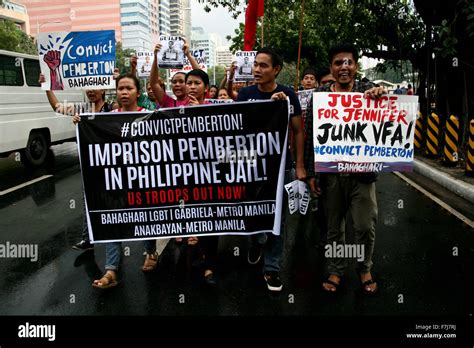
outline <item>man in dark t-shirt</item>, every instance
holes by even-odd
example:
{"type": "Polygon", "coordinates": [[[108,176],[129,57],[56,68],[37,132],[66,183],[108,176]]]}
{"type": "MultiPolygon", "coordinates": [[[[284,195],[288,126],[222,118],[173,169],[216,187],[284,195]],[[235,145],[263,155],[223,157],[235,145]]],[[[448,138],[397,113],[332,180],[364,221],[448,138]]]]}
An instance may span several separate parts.
{"type": "MultiPolygon", "coordinates": [[[[306,177],[303,154],[304,144],[304,137],[301,119],[301,109],[299,101],[294,91],[287,87],[276,83],[276,78],[280,72],[283,66],[283,61],[280,55],[270,48],[261,48],[257,53],[254,63],[254,68],[253,72],[255,80],[255,85],[243,88],[239,92],[237,101],[268,100],[266,99],[280,100],[284,100],[288,97],[291,105],[290,110],[290,121],[294,132],[296,152],[296,178],[303,181],[306,177]]],[[[251,264],[257,264],[264,252],[264,278],[270,291],[281,291],[283,286],[279,274],[283,252],[283,240],[281,234],[284,232],[285,208],[282,213],[282,227],[279,236],[270,233],[251,235],[251,243],[248,254],[248,262],[251,264]]],[[[285,184],[289,177],[289,172],[291,165],[287,162],[285,177],[285,184]]]]}
{"type": "MultiPolygon", "coordinates": [[[[313,102],[312,97],[308,106],[305,125],[306,141],[305,161],[310,189],[316,195],[321,194],[324,204],[327,221],[327,243],[324,250],[328,251],[331,245],[345,245],[345,220],[349,213],[352,217],[356,243],[361,246],[364,254],[361,260],[358,259],[357,267],[363,292],[369,295],[376,293],[378,288],[371,272],[373,264],[372,259],[375,241],[375,230],[378,214],[378,209],[375,183],[377,179],[377,173],[315,173],[314,167],[315,159],[313,136],[313,102]]],[[[360,92],[371,98],[378,98],[387,92],[383,87],[378,87],[370,82],[360,82],[355,79],[358,67],[358,51],[352,44],[342,43],[332,47],[329,52],[329,60],[331,73],[335,81],[318,88],[315,92],[332,92],[341,93],[360,92]]],[[[345,257],[336,256],[327,257],[327,268],[329,275],[322,285],[323,290],[332,293],[337,292],[341,279],[345,275],[346,262],[345,257]]]]}
{"type": "Polygon", "coordinates": [[[301,117],[301,107],[298,98],[292,89],[286,86],[279,84],[275,83],[276,87],[270,91],[261,91],[258,84],[243,88],[239,92],[237,100],[238,101],[267,100],[268,99],[285,99],[287,95],[290,100],[290,104],[292,105],[294,110],[291,114],[291,118],[296,117],[301,117]],[[285,95],[285,98],[280,98],[278,97],[272,98],[273,95],[282,91],[285,95]]]}

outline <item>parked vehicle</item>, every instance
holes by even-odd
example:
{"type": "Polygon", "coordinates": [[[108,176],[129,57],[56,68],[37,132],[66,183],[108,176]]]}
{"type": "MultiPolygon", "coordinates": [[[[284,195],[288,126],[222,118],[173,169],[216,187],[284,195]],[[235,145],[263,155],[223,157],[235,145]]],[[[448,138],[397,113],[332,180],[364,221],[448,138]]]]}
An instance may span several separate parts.
{"type": "MultiPolygon", "coordinates": [[[[27,166],[39,166],[44,163],[49,147],[54,144],[58,144],[67,141],[75,141],[75,128],[70,117],[56,113],[52,110],[45,93],[41,88],[38,79],[40,72],[38,56],[0,50],[0,156],[5,157],[13,152],[20,151],[22,163],[27,166]]],[[[85,94],[79,90],[55,91],[56,96],[62,102],[66,101],[74,103],[85,102],[85,94]]]]}

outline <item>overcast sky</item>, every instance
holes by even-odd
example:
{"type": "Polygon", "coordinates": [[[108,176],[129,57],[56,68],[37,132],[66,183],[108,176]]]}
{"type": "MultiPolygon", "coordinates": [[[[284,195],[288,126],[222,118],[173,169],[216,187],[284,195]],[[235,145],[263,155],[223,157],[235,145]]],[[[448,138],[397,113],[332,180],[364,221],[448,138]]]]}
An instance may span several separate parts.
{"type": "Polygon", "coordinates": [[[205,4],[200,3],[196,0],[191,0],[191,19],[193,27],[203,27],[206,33],[215,33],[221,35],[224,44],[228,44],[224,38],[228,35],[234,36],[234,30],[238,27],[239,23],[245,21],[244,14],[241,14],[237,20],[233,19],[232,17],[226,9],[220,6],[217,8],[211,7],[212,11],[208,13],[204,11],[205,4]]]}

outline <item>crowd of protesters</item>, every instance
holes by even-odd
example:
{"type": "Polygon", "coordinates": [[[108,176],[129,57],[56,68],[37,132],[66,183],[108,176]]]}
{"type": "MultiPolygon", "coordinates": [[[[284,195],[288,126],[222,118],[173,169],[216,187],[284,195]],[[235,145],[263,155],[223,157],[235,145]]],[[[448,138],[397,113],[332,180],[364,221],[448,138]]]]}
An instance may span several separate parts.
{"type": "MultiPolygon", "coordinates": [[[[292,131],[292,151],[285,168],[285,183],[295,179],[307,182],[312,195],[319,198],[315,229],[319,229],[322,243],[345,244],[346,219],[349,214],[357,243],[364,246],[364,258],[358,264],[357,270],[363,292],[370,295],[377,291],[377,284],[372,276],[372,260],[375,238],[375,227],[377,219],[376,174],[316,173],[314,169],[312,97],[305,112],[305,123],[302,122],[302,110],[297,95],[293,89],[275,82],[283,67],[283,59],[273,48],[262,48],[257,51],[253,67],[253,80],[244,84],[234,83],[234,76],[237,66],[233,63],[219,86],[210,86],[208,74],[200,69],[185,42],[183,52],[191,64],[192,70],[186,73],[182,72],[175,73],[170,79],[172,95],[166,93],[164,79],[160,76],[157,55],[162,48],[160,44],[155,45],[153,62],[149,80],[146,84],[146,93],[142,92],[140,80],[136,77],[137,69],[137,57],[131,57],[131,72],[119,75],[116,70],[116,103],[106,103],[104,90],[87,90],[86,94],[91,106],[87,109],[60,103],[52,91],[45,92],[52,108],[59,113],[74,115],[73,120],[76,125],[80,120],[79,114],[85,111],[97,112],[127,112],[132,111],[151,112],[159,108],[184,107],[209,103],[207,99],[230,99],[234,101],[273,100],[289,99],[292,106],[289,124],[292,131]]],[[[350,44],[341,43],[330,48],[327,68],[319,70],[308,66],[301,75],[301,89],[317,92],[360,92],[372,98],[379,98],[386,90],[369,82],[356,81],[359,54],[357,48],[350,44]]],[[[270,291],[281,291],[283,287],[280,271],[283,257],[286,214],[282,214],[280,235],[261,233],[250,237],[247,258],[249,264],[257,265],[263,257],[263,277],[270,291]]],[[[202,279],[209,285],[217,284],[216,265],[218,261],[218,236],[175,238],[176,243],[185,243],[189,246],[199,246],[202,251],[203,267],[202,279]]],[[[94,281],[92,286],[103,289],[116,286],[119,278],[117,274],[122,252],[120,242],[110,242],[105,244],[106,256],[105,273],[103,277],[94,281]]],[[[322,284],[322,289],[330,293],[336,293],[345,274],[346,262],[345,258],[327,258],[327,276],[322,284]]],[[[148,240],[144,242],[145,258],[142,268],[144,272],[154,271],[158,266],[158,255],[156,249],[156,240],[148,240]]],[[[86,220],[84,222],[82,240],[72,247],[78,250],[87,250],[95,248],[89,239],[86,220]]],[[[413,93],[410,85],[406,94],[413,93]]],[[[40,82],[44,82],[44,77],[40,75],[40,82]]]]}

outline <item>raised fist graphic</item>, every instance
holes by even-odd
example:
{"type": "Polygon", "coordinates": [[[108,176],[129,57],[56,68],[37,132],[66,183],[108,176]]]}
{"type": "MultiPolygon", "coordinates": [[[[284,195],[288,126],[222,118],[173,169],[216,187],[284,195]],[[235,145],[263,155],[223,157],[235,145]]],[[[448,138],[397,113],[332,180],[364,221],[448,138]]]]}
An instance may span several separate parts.
{"type": "Polygon", "coordinates": [[[63,90],[64,88],[59,68],[61,63],[61,51],[55,51],[51,50],[44,55],[43,59],[48,66],[50,70],[51,90],[63,90]]]}

